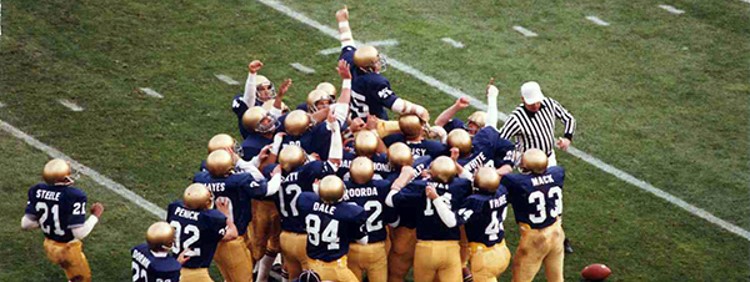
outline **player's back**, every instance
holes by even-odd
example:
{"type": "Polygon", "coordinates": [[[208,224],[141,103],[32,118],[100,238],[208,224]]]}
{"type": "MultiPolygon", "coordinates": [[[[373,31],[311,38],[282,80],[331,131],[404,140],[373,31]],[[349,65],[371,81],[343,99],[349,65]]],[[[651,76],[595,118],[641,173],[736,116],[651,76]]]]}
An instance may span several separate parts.
{"type": "Polygon", "coordinates": [[[365,119],[368,113],[377,117],[383,120],[389,120],[385,107],[391,107],[398,97],[394,93],[391,89],[388,79],[378,73],[364,73],[353,78],[352,83],[352,94],[351,107],[356,116],[365,119]]]}
{"type": "Polygon", "coordinates": [[[273,142],[273,138],[267,138],[261,134],[256,132],[250,132],[243,138],[245,138],[241,144],[243,153],[242,159],[246,161],[250,161],[253,157],[258,155],[261,151],[263,147],[269,145],[273,142]]]}
{"type": "Polygon", "coordinates": [[[349,250],[349,244],[359,238],[365,235],[364,230],[361,230],[366,220],[366,214],[364,209],[353,203],[347,202],[340,202],[329,204],[322,202],[318,196],[311,192],[305,192],[300,198],[298,206],[305,216],[305,222],[307,237],[307,254],[310,258],[329,262],[337,260],[347,254],[349,250]]]}
{"type": "Polygon", "coordinates": [[[441,183],[430,180],[419,180],[411,183],[394,197],[394,201],[397,202],[397,206],[410,206],[414,209],[411,211],[417,214],[416,222],[417,238],[421,240],[459,240],[460,235],[459,226],[447,227],[440,218],[433,205],[431,200],[426,197],[425,193],[425,189],[428,185],[435,187],[437,194],[450,200],[452,210],[457,211],[465,199],[471,192],[471,184],[469,180],[456,177],[449,183],[441,183]]]}
{"type": "Polygon", "coordinates": [[[181,265],[179,263],[173,256],[166,254],[164,256],[158,257],[154,255],[149,248],[147,243],[143,243],[131,249],[131,265],[133,272],[133,282],[174,282],[179,281],[181,265]]]}
{"type": "Polygon", "coordinates": [[[356,204],[364,209],[367,215],[366,230],[368,237],[368,243],[374,243],[384,241],[387,235],[386,229],[386,225],[394,221],[395,215],[393,209],[385,205],[385,200],[390,190],[391,182],[383,180],[372,180],[364,184],[358,184],[352,181],[345,181],[346,190],[344,196],[344,201],[356,204]]]}
{"type": "Polygon", "coordinates": [[[429,156],[433,158],[437,158],[439,156],[447,154],[447,149],[446,145],[438,141],[425,139],[418,141],[408,141],[403,134],[399,133],[382,138],[387,148],[394,143],[398,142],[402,142],[406,144],[411,150],[414,159],[425,156],[429,156]]]}
{"type": "Polygon", "coordinates": [[[282,179],[281,186],[276,198],[276,202],[281,218],[281,224],[282,230],[297,233],[304,233],[304,221],[300,214],[296,204],[302,192],[312,192],[315,180],[321,178],[325,175],[335,173],[334,168],[327,162],[317,161],[313,161],[305,164],[288,173],[282,171],[282,179]]]}
{"type": "Polygon", "coordinates": [[[481,167],[487,166],[499,168],[504,165],[513,165],[513,154],[515,147],[509,140],[501,138],[497,130],[488,126],[479,130],[476,135],[472,138],[472,152],[470,156],[458,159],[457,162],[472,174],[476,172],[481,167]]]}
{"type": "MultiPolygon", "coordinates": [[[[387,155],[383,153],[377,153],[370,157],[373,163],[374,172],[375,174],[374,179],[386,179],[391,173],[391,167],[387,158],[387,155]]],[[[336,173],[344,182],[350,180],[350,167],[352,162],[357,156],[356,154],[349,152],[344,152],[342,161],[341,162],[336,173]]]]}
{"type": "Polygon", "coordinates": [[[518,222],[529,224],[533,229],[540,229],[553,224],[558,216],[562,215],[563,207],[563,197],[562,192],[565,173],[563,168],[558,166],[548,167],[544,173],[540,174],[525,174],[517,173],[505,175],[501,181],[502,185],[506,187],[508,191],[508,198],[513,207],[516,220],[518,222]]]}
{"type": "Polygon", "coordinates": [[[62,186],[48,185],[44,183],[39,183],[28,190],[28,202],[25,213],[35,215],[46,238],[63,243],[72,241],[75,237],[72,233],[72,228],[78,227],[83,225],[85,221],[87,196],[82,190],[71,186],[62,186]]]}
{"type": "Polygon", "coordinates": [[[190,249],[194,255],[183,265],[187,268],[204,268],[209,267],[214,255],[217,245],[221,240],[225,234],[226,218],[222,213],[215,209],[199,210],[192,210],[184,206],[183,201],[178,201],[171,203],[168,207],[167,222],[175,228],[175,233],[176,239],[172,250],[176,255],[186,249],[190,249]]]}
{"type": "Polygon", "coordinates": [[[500,242],[504,239],[504,228],[503,223],[507,213],[507,190],[501,185],[494,194],[490,194],[479,192],[468,197],[459,211],[459,215],[466,220],[464,225],[468,241],[482,243],[488,247],[490,247],[500,242]]]}
{"type": "Polygon", "coordinates": [[[224,197],[229,199],[235,223],[237,227],[239,235],[244,235],[247,230],[247,226],[252,219],[250,198],[258,198],[265,194],[265,190],[262,182],[255,181],[253,177],[248,173],[238,173],[232,174],[226,177],[214,177],[208,171],[196,173],[192,182],[204,184],[212,194],[213,198],[224,197]]]}

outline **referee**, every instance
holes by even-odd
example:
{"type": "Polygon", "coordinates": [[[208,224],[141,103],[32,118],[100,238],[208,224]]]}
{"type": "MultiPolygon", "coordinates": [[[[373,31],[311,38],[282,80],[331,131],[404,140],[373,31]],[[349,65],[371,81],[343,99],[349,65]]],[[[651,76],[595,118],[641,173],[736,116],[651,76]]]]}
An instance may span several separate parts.
{"type": "MultiPolygon", "coordinates": [[[[526,150],[534,148],[542,150],[548,155],[548,167],[557,165],[554,149],[555,146],[566,151],[570,145],[576,126],[575,118],[556,100],[544,96],[538,83],[531,81],[523,84],[521,88],[522,104],[512,111],[505,123],[500,130],[500,137],[510,140],[515,137],[517,144],[517,151],[522,155],[526,150]],[[565,127],[563,136],[556,140],[554,136],[556,119],[561,120],[565,127]]],[[[565,251],[572,254],[573,250],[567,238],[564,242],[565,251]]]]}

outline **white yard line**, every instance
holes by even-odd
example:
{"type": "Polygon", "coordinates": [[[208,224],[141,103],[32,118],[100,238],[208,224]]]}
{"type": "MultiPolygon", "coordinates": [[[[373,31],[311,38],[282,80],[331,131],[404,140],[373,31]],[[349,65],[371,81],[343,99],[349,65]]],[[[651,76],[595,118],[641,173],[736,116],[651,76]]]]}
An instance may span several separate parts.
{"type": "Polygon", "coordinates": [[[610,26],[610,23],[607,22],[595,16],[587,16],[586,19],[598,25],[603,26],[610,26]]]}
{"type": "Polygon", "coordinates": [[[670,13],[679,15],[685,13],[685,11],[680,9],[675,8],[674,6],[661,4],[657,6],[669,12],[670,13]]]}
{"type": "Polygon", "coordinates": [[[750,4],[750,0],[740,0],[743,2],[750,4]]]}
{"type": "Polygon", "coordinates": [[[0,108],[3,108],[7,105],[5,103],[1,102],[0,103],[0,108]]]}
{"type": "Polygon", "coordinates": [[[154,90],[150,88],[140,88],[139,87],[140,91],[149,96],[161,99],[164,98],[163,95],[154,90]]]}
{"type": "Polygon", "coordinates": [[[240,83],[232,78],[226,75],[222,74],[215,74],[215,77],[220,80],[224,82],[229,85],[240,85],[240,83]]]}
{"type": "Polygon", "coordinates": [[[524,27],[516,25],[517,26],[513,26],[513,29],[520,33],[526,37],[537,37],[538,35],[538,34],[524,27]]]}
{"type": "Polygon", "coordinates": [[[71,166],[76,170],[89,177],[99,184],[128,200],[159,218],[166,219],[166,211],[158,206],[136,194],[122,185],[94,170],[80,163],[52,147],[43,143],[11,125],[1,120],[0,121],[0,128],[35,148],[45,153],[53,158],[60,158],[70,162],[71,166]]]}
{"type": "Polygon", "coordinates": [[[72,111],[76,112],[80,112],[84,110],[82,107],[69,100],[65,99],[59,99],[58,102],[62,105],[68,108],[72,111]]]}
{"type": "MultiPolygon", "coordinates": [[[[369,45],[377,47],[382,46],[394,46],[399,44],[398,40],[389,39],[388,40],[374,41],[364,43],[365,45],[369,45]]],[[[330,48],[319,51],[318,53],[322,55],[329,55],[336,54],[340,53],[341,49],[341,47],[332,47],[334,48],[330,48]]]]}
{"type": "MultiPolygon", "coordinates": [[[[571,146],[567,152],[606,172],[620,179],[669,202],[703,219],[750,241],[750,232],[744,229],[715,216],[708,212],[684,201],[650,184],[604,162],[590,155],[571,146]]],[[[450,86],[392,57],[388,57],[388,63],[395,68],[410,75],[423,82],[455,98],[464,96],[469,97],[471,105],[479,109],[486,109],[486,104],[456,88],[450,86]]],[[[300,13],[295,11],[279,2],[272,0],[257,0],[257,1],[322,32],[330,37],[338,40],[338,31],[330,27],[324,25],[300,13]]],[[[499,113],[499,117],[504,121],[507,119],[507,115],[503,113],[499,113]]]]}
{"type": "Polygon", "coordinates": [[[457,48],[463,48],[466,46],[461,42],[460,42],[448,37],[444,37],[440,40],[451,45],[452,47],[457,48]]]}
{"type": "Polygon", "coordinates": [[[289,65],[298,71],[299,71],[306,74],[311,74],[315,73],[315,69],[303,65],[300,63],[296,62],[289,65]]]}

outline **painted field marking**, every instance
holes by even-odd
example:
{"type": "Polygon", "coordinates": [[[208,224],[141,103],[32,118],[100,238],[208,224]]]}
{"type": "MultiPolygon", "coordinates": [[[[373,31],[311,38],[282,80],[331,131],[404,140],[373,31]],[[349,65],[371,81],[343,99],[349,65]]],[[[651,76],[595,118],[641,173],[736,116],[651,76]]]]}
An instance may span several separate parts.
{"type": "Polygon", "coordinates": [[[685,13],[685,11],[680,9],[675,8],[674,6],[661,4],[657,6],[669,12],[670,13],[679,15],[685,13]]]}
{"type": "Polygon", "coordinates": [[[750,0],[740,0],[746,3],[750,4],[750,0]]]}
{"type": "Polygon", "coordinates": [[[7,105],[5,103],[1,102],[0,103],[0,108],[3,108],[7,105]]]}
{"type": "Polygon", "coordinates": [[[149,96],[161,99],[164,98],[163,95],[154,90],[150,88],[139,88],[140,91],[149,96]]]}
{"type": "Polygon", "coordinates": [[[603,26],[610,26],[610,23],[607,22],[595,16],[587,16],[586,19],[598,25],[603,26]]]}
{"type": "Polygon", "coordinates": [[[449,44],[455,48],[463,48],[466,46],[461,42],[460,42],[448,37],[444,37],[440,39],[442,41],[449,44]]]}
{"type": "MultiPolygon", "coordinates": [[[[606,163],[601,160],[571,146],[568,151],[568,153],[620,179],[669,202],[707,221],[750,241],[750,232],[744,229],[715,216],[709,212],[699,208],[621,170],[606,163]]],[[[446,84],[392,57],[388,57],[388,61],[389,65],[447,94],[456,98],[463,97],[468,97],[472,106],[481,110],[486,110],[487,106],[485,103],[462,91],[446,84]]],[[[338,31],[320,23],[300,13],[295,11],[281,3],[273,0],[257,0],[257,1],[278,11],[298,21],[316,29],[338,41],[338,31]]],[[[508,117],[505,113],[499,112],[498,115],[501,120],[505,121],[508,117]]]]}
{"type": "MultiPolygon", "coordinates": [[[[399,44],[400,43],[396,40],[392,39],[388,39],[386,40],[374,41],[366,42],[365,45],[376,46],[374,47],[385,46],[395,46],[399,44]]],[[[341,49],[341,47],[332,47],[334,48],[323,49],[325,50],[320,50],[318,53],[322,55],[329,55],[336,54],[340,53],[341,49]]]]}
{"type": "Polygon", "coordinates": [[[71,166],[76,170],[89,177],[99,184],[128,200],[159,218],[166,219],[166,211],[158,206],[136,194],[122,185],[96,171],[84,165],[64,154],[58,150],[50,146],[45,144],[2,120],[0,120],[0,128],[33,147],[45,153],[53,158],[60,158],[70,162],[71,166]]]}
{"type": "Polygon", "coordinates": [[[538,35],[538,34],[528,29],[521,26],[515,25],[517,26],[513,26],[513,29],[520,33],[526,37],[537,37],[538,35]]]}
{"type": "Polygon", "coordinates": [[[76,112],[80,112],[84,110],[82,107],[67,99],[59,99],[58,102],[62,105],[68,108],[72,111],[76,112]]]}
{"type": "Polygon", "coordinates": [[[295,63],[290,64],[290,66],[299,71],[306,74],[310,74],[315,73],[315,71],[314,69],[303,65],[299,63],[295,62],[295,63]]]}
{"type": "Polygon", "coordinates": [[[226,75],[222,74],[215,74],[215,77],[220,80],[224,82],[229,85],[240,85],[240,83],[232,78],[226,75]]]}

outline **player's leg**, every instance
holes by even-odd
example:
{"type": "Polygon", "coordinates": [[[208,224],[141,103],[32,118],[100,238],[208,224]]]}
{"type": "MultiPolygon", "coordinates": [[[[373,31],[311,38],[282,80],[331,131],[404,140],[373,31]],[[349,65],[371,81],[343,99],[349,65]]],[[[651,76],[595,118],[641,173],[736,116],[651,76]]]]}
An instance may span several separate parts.
{"type": "MultiPolygon", "coordinates": [[[[418,241],[415,247],[414,265],[414,269],[413,273],[415,282],[431,282],[435,281],[440,254],[443,250],[435,250],[434,241],[418,241]]],[[[460,257],[459,262],[460,264],[460,257]]]]}
{"type": "Polygon", "coordinates": [[[214,258],[221,273],[225,281],[232,282],[239,281],[248,282],[252,282],[252,272],[253,266],[252,257],[249,250],[246,247],[243,237],[239,237],[233,240],[220,242],[217,248],[214,258]]]}
{"type": "Polygon", "coordinates": [[[541,266],[543,260],[549,250],[544,234],[538,230],[533,230],[527,224],[519,223],[519,230],[521,234],[519,243],[512,264],[513,282],[532,281],[535,276],[538,272],[541,266]]]}
{"type": "Polygon", "coordinates": [[[270,224],[269,216],[267,212],[267,201],[257,200],[251,200],[252,219],[250,223],[248,231],[251,232],[249,236],[251,240],[249,243],[252,256],[254,261],[258,261],[261,260],[266,251],[266,245],[269,238],[270,224]]]}
{"type": "Polygon", "coordinates": [[[463,281],[462,269],[464,265],[461,260],[461,247],[459,243],[455,241],[441,241],[437,247],[434,250],[433,256],[435,256],[439,259],[436,277],[442,282],[446,282],[463,281]]]}
{"type": "Polygon", "coordinates": [[[470,243],[470,258],[469,260],[472,274],[475,282],[494,282],[496,281],[495,277],[491,275],[489,268],[491,268],[491,257],[488,255],[489,249],[486,249],[485,245],[480,243],[470,243]]]}
{"type": "Polygon", "coordinates": [[[469,243],[466,234],[465,229],[462,224],[460,227],[460,237],[459,244],[461,248],[460,251],[460,257],[461,263],[463,270],[462,272],[464,281],[472,281],[472,273],[468,267],[467,267],[470,255],[469,243]]]}
{"type": "Polygon", "coordinates": [[[280,251],[280,238],[279,238],[281,231],[279,214],[274,202],[270,201],[259,201],[262,208],[260,211],[266,213],[264,226],[268,228],[265,234],[264,241],[258,241],[257,244],[265,244],[264,249],[266,253],[259,255],[260,259],[258,262],[258,281],[267,281],[270,271],[275,260],[280,251]]]}
{"type": "Polygon", "coordinates": [[[183,267],[180,272],[180,282],[213,282],[208,272],[208,268],[196,268],[198,269],[185,268],[183,267]]]}
{"type": "Polygon", "coordinates": [[[402,282],[412,264],[413,264],[415,254],[416,236],[416,230],[412,228],[398,227],[393,230],[393,234],[391,248],[388,257],[388,282],[402,282]]]}
{"type": "Polygon", "coordinates": [[[347,255],[348,257],[348,261],[347,266],[352,272],[358,281],[362,281],[363,268],[366,267],[367,254],[365,250],[365,245],[355,243],[351,243],[349,251],[347,255]]]}
{"type": "MultiPolygon", "coordinates": [[[[302,271],[302,266],[301,262],[297,257],[297,252],[298,244],[295,239],[296,234],[289,232],[283,232],[280,234],[281,242],[281,250],[283,258],[283,268],[288,274],[290,280],[296,279],[302,271]]],[[[305,249],[304,244],[301,248],[305,249]]]]}
{"type": "Polygon", "coordinates": [[[381,242],[368,245],[368,263],[365,268],[367,273],[368,281],[373,282],[386,282],[388,279],[388,264],[387,260],[388,254],[385,248],[385,242],[381,242]]]}
{"type": "Polygon", "coordinates": [[[60,264],[63,268],[69,281],[76,281],[87,282],[91,281],[92,277],[91,271],[86,257],[82,250],[82,242],[76,241],[65,244],[63,258],[60,264]]]}
{"type": "Polygon", "coordinates": [[[559,282],[563,281],[564,251],[563,242],[565,235],[560,223],[559,222],[547,227],[552,229],[549,236],[549,246],[551,246],[549,253],[544,260],[545,274],[547,281],[555,282],[559,282]]]}

